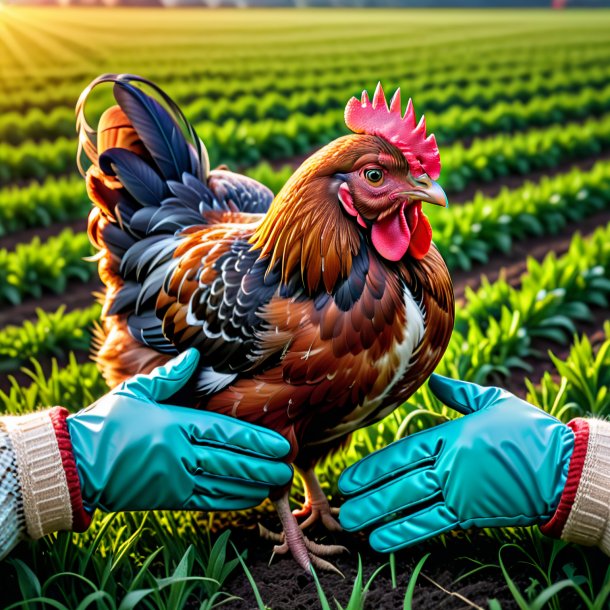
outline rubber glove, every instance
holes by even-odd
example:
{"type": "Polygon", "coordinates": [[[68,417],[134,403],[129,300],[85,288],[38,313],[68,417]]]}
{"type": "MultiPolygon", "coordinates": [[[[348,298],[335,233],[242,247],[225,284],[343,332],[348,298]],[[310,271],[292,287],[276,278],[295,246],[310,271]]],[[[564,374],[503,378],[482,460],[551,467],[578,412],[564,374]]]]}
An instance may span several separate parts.
{"type": "Polygon", "coordinates": [[[174,509],[218,510],[241,509],[257,505],[268,496],[271,487],[285,485],[294,474],[288,465],[278,461],[291,450],[288,441],[275,432],[215,413],[159,403],[168,399],[183,387],[197,367],[200,354],[193,348],[147,375],[138,375],[122,384],[89,407],[67,419],[85,507],[90,510],[97,507],[107,511],[174,509]]]}
{"type": "Polygon", "coordinates": [[[567,479],[570,460],[574,446],[574,431],[555,418],[504,390],[432,375],[428,386],[440,400],[465,416],[404,438],[364,458],[346,470],[339,479],[339,489],[345,496],[352,496],[341,508],[340,521],[345,530],[358,530],[368,526],[375,526],[370,536],[370,544],[377,551],[390,552],[422,541],[457,527],[525,526],[550,520],[558,505],[567,479]]]}

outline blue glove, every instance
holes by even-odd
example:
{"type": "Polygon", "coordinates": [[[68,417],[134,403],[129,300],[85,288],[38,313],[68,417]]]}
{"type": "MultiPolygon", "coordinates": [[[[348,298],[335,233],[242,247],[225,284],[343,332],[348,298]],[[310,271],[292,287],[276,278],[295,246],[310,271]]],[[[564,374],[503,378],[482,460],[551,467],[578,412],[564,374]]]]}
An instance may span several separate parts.
{"type": "Polygon", "coordinates": [[[368,526],[376,527],[370,535],[370,542],[375,551],[390,552],[420,542],[443,532],[459,527],[524,526],[543,522],[551,518],[558,505],[567,479],[569,464],[574,445],[574,434],[570,428],[538,408],[499,388],[488,388],[432,374],[428,386],[440,400],[465,416],[402,439],[362,459],[342,473],[338,487],[345,496],[353,496],[341,507],[340,520],[345,530],[358,530],[368,526]]]}
{"type": "Polygon", "coordinates": [[[292,468],[280,461],[290,450],[289,442],[277,433],[215,413],[158,403],[168,399],[183,387],[197,367],[200,354],[193,348],[148,375],[139,375],[125,382],[86,409],[68,418],[67,422],[80,481],[84,505],[89,509],[97,507],[107,511],[174,509],[219,510],[240,509],[257,505],[268,496],[271,487],[284,485],[292,479],[292,468]]]}

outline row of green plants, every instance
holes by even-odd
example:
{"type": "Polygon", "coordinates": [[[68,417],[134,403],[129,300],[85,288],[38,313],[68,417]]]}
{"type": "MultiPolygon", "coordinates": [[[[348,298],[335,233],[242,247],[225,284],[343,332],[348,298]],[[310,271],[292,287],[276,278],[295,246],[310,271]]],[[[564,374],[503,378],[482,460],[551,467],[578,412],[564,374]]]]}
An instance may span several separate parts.
{"type": "MultiPolygon", "coordinates": [[[[528,183],[516,190],[504,189],[497,197],[489,198],[479,194],[472,202],[444,209],[428,209],[434,232],[434,239],[450,270],[461,269],[469,270],[476,264],[485,263],[493,252],[509,253],[514,242],[557,233],[569,223],[579,221],[601,210],[610,208],[610,161],[600,161],[589,171],[574,170],[551,178],[546,177],[536,184],[528,183]]],[[[22,326],[10,327],[0,331],[0,371],[14,370],[26,359],[43,355],[57,355],[61,350],[88,349],[89,334],[82,330],[99,317],[99,305],[94,306],[63,315],[64,308],[50,314],[40,311],[36,322],[27,322],[22,326]],[[8,358],[3,366],[2,356],[8,358]]]]}
{"type": "MultiPolygon", "coordinates": [[[[426,113],[440,141],[449,141],[457,137],[495,130],[494,114],[483,111],[498,107],[510,116],[502,125],[502,129],[511,129],[516,120],[521,128],[528,124],[546,124],[574,116],[583,116],[606,109],[605,96],[598,89],[606,85],[610,76],[610,68],[596,66],[585,70],[581,69],[533,78],[529,75],[526,81],[517,81],[513,69],[506,73],[490,71],[495,81],[449,84],[438,75],[432,78],[427,74],[413,80],[385,69],[383,81],[389,92],[402,82],[408,85],[408,94],[416,100],[418,113],[426,113]],[[450,117],[444,121],[436,114],[450,110],[450,117]],[[457,119],[460,127],[450,128],[457,119]],[[522,109],[518,102],[527,103],[522,109]]],[[[250,90],[228,95],[226,91],[207,83],[182,83],[168,92],[182,105],[186,116],[193,122],[208,120],[216,124],[231,119],[257,121],[268,119],[284,120],[296,113],[311,115],[333,110],[342,111],[347,100],[367,83],[374,83],[376,77],[359,74],[357,80],[352,73],[349,81],[342,85],[336,82],[317,82],[316,87],[302,87],[256,93],[250,90]],[[220,92],[226,97],[217,97],[220,92]]],[[[74,103],[78,97],[76,93],[69,107],[57,107],[48,112],[38,107],[26,113],[8,112],[0,118],[0,140],[16,145],[28,140],[51,140],[61,136],[71,137],[74,132],[74,103]]],[[[94,96],[87,108],[91,116],[99,116],[113,101],[108,87],[104,94],[94,96]]]]}
{"type": "Polygon", "coordinates": [[[76,233],[67,229],[43,242],[36,236],[31,242],[19,244],[12,250],[0,249],[0,305],[7,304],[17,305],[26,297],[40,298],[45,291],[60,294],[65,292],[69,281],[73,280],[88,281],[96,271],[95,265],[84,259],[94,253],[86,233],[76,233]]]}
{"type": "MultiPolygon", "coordinates": [[[[566,53],[565,48],[554,47],[532,54],[517,46],[500,50],[492,43],[489,63],[484,61],[486,55],[478,50],[458,48],[452,41],[450,53],[434,52],[408,44],[402,48],[393,43],[390,54],[383,44],[373,53],[369,47],[366,54],[353,53],[358,44],[351,40],[348,54],[324,53],[305,58],[301,52],[296,51],[296,62],[289,62],[283,53],[281,61],[274,62],[270,57],[249,57],[246,66],[238,55],[238,65],[230,66],[235,60],[234,55],[227,54],[217,63],[210,56],[202,67],[196,51],[192,60],[184,57],[170,63],[161,62],[159,57],[147,56],[148,62],[135,69],[156,82],[163,83],[180,102],[192,101],[204,95],[209,99],[223,99],[251,93],[264,93],[272,90],[289,96],[294,92],[351,84],[358,88],[381,77],[408,83],[423,78],[428,82],[464,85],[510,79],[520,80],[520,76],[532,77],[532,70],[551,81],[558,75],[568,71],[578,81],[574,68],[584,71],[604,64],[608,57],[608,48],[603,45],[579,44],[579,53],[566,53]],[[405,67],[404,55],[409,57],[409,66],[405,67]]],[[[23,86],[23,79],[16,79],[16,86],[4,78],[6,93],[0,101],[0,111],[37,109],[49,112],[59,106],[72,107],[80,92],[91,78],[91,70],[79,66],[67,71],[47,70],[39,76],[40,86],[23,86]]],[[[138,66],[136,60],[129,65],[138,66]]]]}
{"type": "Polygon", "coordinates": [[[5,186],[13,183],[34,180],[41,180],[49,176],[58,176],[75,170],[76,166],[77,139],[75,135],[71,138],[59,138],[55,140],[39,142],[27,141],[18,146],[14,146],[0,141],[0,186],[5,186]]]}
{"type": "Polygon", "coordinates": [[[101,306],[97,303],[87,308],[76,309],[66,313],[66,305],[61,306],[54,313],[47,312],[40,308],[36,310],[36,321],[25,320],[22,325],[10,325],[3,328],[0,332],[0,374],[9,371],[14,371],[23,363],[34,357],[38,357],[43,354],[60,358],[63,354],[73,350],[86,350],[90,348],[92,326],[99,320],[101,313],[101,306]]]}
{"type": "MultiPolygon", "coordinates": [[[[442,154],[444,170],[440,181],[448,192],[460,192],[473,180],[488,181],[511,174],[524,174],[535,169],[550,168],[566,160],[581,158],[598,153],[607,148],[610,142],[610,114],[597,119],[592,118],[582,123],[570,123],[516,133],[476,139],[467,147],[460,143],[445,147],[442,154]]],[[[279,159],[305,153],[342,135],[347,131],[342,118],[333,111],[311,117],[300,114],[294,115],[284,122],[269,120],[254,123],[229,121],[220,126],[205,123],[197,126],[212,159],[240,167],[256,165],[262,158],[279,159]]],[[[27,179],[42,179],[48,175],[64,174],[73,168],[76,148],[75,140],[61,138],[53,142],[28,142],[18,147],[0,145],[0,185],[27,179]]],[[[281,170],[269,186],[277,191],[287,178],[291,169],[281,170]]]]}
{"type": "Polygon", "coordinates": [[[50,226],[55,223],[67,222],[85,217],[91,208],[91,204],[87,195],[84,180],[79,175],[70,177],[48,178],[41,183],[33,182],[24,187],[6,187],[0,191],[0,237],[29,228],[50,226]]]}
{"type": "Polygon", "coordinates": [[[426,209],[433,227],[433,238],[450,269],[470,270],[474,265],[487,262],[492,254],[497,252],[506,253],[510,252],[515,241],[556,234],[572,223],[577,223],[599,211],[610,208],[610,161],[599,161],[588,171],[576,169],[550,177],[545,176],[537,183],[528,182],[516,189],[503,188],[496,197],[487,197],[479,192],[471,202],[442,209],[430,207],[426,209]]]}

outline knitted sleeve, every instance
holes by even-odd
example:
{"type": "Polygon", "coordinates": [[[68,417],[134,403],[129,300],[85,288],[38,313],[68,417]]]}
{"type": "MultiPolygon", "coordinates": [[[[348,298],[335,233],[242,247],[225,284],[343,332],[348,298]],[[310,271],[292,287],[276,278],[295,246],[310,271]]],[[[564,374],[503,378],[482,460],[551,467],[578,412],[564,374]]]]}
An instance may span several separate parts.
{"type": "Polygon", "coordinates": [[[23,508],[21,489],[18,481],[16,460],[10,439],[3,424],[0,419],[0,560],[26,535],[25,515],[23,508]]]}
{"type": "Polygon", "coordinates": [[[27,537],[35,539],[52,532],[62,530],[83,531],[89,526],[90,518],[83,508],[79,480],[66,422],[67,410],[60,407],[23,416],[6,416],[0,418],[0,556],[4,555],[22,538],[27,537]]]}

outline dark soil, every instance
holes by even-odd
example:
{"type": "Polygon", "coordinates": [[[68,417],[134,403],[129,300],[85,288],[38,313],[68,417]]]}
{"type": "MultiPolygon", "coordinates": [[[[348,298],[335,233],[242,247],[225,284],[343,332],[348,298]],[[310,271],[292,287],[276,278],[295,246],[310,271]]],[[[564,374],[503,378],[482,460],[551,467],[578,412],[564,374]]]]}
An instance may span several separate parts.
{"type": "MultiPolygon", "coordinates": [[[[396,588],[393,588],[391,571],[388,565],[374,578],[366,597],[365,608],[373,610],[402,610],[407,586],[415,566],[426,553],[430,553],[417,580],[413,600],[413,608],[424,610],[462,610],[466,608],[487,608],[490,599],[498,599],[503,610],[510,610],[518,607],[498,566],[498,550],[501,545],[482,531],[458,532],[396,553],[396,588]],[[470,558],[493,566],[457,581],[462,576],[478,566],[470,558]]],[[[239,550],[247,549],[246,563],[256,583],[263,601],[272,610],[309,610],[321,607],[314,580],[299,567],[290,555],[275,557],[269,566],[273,544],[261,539],[256,530],[233,529],[231,538],[239,550]]],[[[358,557],[363,561],[363,587],[377,568],[389,562],[389,556],[374,552],[369,546],[365,535],[342,532],[324,540],[324,530],[317,530],[311,538],[328,543],[337,543],[347,547],[349,552],[331,558],[331,562],[344,574],[345,578],[333,573],[318,571],[320,582],[332,608],[334,607],[333,596],[343,607],[347,606],[358,570],[358,557]]],[[[235,610],[250,610],[257,607],[252,588],[243,571],[237,569],[225,589],[244,600],[228,603],[226,607],[235,610]]],[[[523,556],[504,552],[502,557],[516,586],[524,593],[535,574],[517,563],[523,556]]],[[[569,603],[564,607],[577,608],[576,600],[567,594],[561,598],[569,603]]],[[[278,521],[269,528],[278,531],[278,521]]],[[[557,574],[558,580],[566,575],[557,574]]]]}

